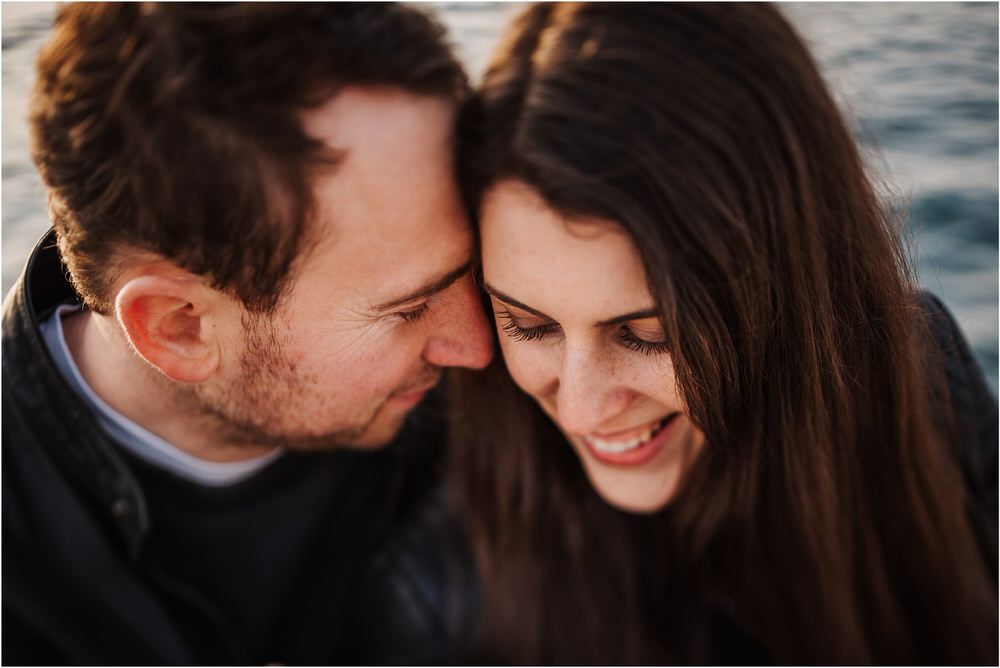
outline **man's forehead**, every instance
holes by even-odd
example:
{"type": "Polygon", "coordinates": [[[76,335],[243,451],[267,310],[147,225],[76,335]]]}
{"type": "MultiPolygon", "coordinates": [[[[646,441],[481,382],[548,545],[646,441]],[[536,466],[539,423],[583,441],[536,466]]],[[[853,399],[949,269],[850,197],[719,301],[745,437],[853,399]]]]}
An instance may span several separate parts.
{"type": "Polygon", "coordinates": [[[455,177],[452,152],[453,118],[451,102],[385,89],[346,89],[324,105],[305,114],[302,120],[309,133],[343,155],[336,169],[318,173],[313,183],[317,218],[315,260],[318,266],[311,275],[326,281],[357,308],[367,310],[402,300],[424,288],[432,289],[469,263],[472,253],[472,238],[455,177]]]}
{"type": "Polygon", "coordinates": [[[413,245],[413,236],[424,236],[454,229],[456,223],[467,225],[456,181],[452,151],[453,117],[450,102],[388,89],[353,88],[344,90],[325,105],[310,111],[303,117],[308,131],[340,156],[335,169],[317,171],[312,182],[320,243],[335,237],[339,244],[355,236],[358,241],[381,241],[390,248],[397,242],[413,245]]]}
{"type": "Polygon", "coordinates": [[[300,114],[303,130],[310,136],[338,150],[351,150],[393,141],[395,135],[411,132],[431,132],[435,129],[428,126],[428,117],[438,117],[449,127],[454,117],[454,104],[445,99],[426,96],[418,96],[396,88],[386,87],[346,87],[319,106],[304,111],[300,114]]]}

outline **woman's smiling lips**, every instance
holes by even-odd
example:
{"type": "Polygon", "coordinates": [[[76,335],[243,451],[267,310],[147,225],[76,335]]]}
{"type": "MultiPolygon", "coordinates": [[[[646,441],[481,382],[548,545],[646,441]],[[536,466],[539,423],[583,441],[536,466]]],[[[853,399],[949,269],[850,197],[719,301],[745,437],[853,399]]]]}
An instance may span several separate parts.
{"type": "Polygon", "coordinates": [[[609,435],[592,434],[580,437],[590,453],[599,460],[605,463],[620,466],[636,466],[644,464],[654,457],[664,446],[678,421],[679,413],[675,413],[643,426],[609,435]]]}

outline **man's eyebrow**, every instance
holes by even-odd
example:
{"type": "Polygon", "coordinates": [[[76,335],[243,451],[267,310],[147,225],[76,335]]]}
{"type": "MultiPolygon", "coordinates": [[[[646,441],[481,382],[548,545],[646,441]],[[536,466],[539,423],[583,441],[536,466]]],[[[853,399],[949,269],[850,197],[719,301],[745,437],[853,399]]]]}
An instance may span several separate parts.
{"type": "MultiPolygon", "coordinates": [[[[500,291],[484,282],[482,287],[487,293],[504,302],[510,305],[528,312],[538,317],[550,320],[554,320],[540,311],[524,304],[500,291]]],[[[652,317],[656,317],[658,313],[655,308],[648,308],[614,317],[600,322],[597,326],[607,326],[652,317]]]]}
{"type": "Polygon", "coordinates": [[[444,290],[453,284],[469,272],[471,267],[471,261],[467,261],[459,267],[447,273],[443,277],[432,279],[407,294],[389,300],[374,307],[374,311],[383,312],[420,299],[429,297],[444,290]]]}

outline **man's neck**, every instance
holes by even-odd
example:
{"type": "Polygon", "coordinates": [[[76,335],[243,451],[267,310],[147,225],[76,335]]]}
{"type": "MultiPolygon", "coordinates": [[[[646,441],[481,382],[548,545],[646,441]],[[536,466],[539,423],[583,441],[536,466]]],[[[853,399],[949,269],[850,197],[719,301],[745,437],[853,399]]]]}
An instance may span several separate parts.
{"type": "Polygon", "coordinates": [[[97,395],[115,411],[188,454],[206,461],[217,462],[233,462],[257,458],[275,450],[273,445],[257,446],[227,443],[217,435],[221,431],[211,418],[194,410],[190,403],[182,399],[176,383],[164,377],[134,352],[113,319],[85,310],[65,316],[63,323],[66,344],[84,380],[97,395]]]}

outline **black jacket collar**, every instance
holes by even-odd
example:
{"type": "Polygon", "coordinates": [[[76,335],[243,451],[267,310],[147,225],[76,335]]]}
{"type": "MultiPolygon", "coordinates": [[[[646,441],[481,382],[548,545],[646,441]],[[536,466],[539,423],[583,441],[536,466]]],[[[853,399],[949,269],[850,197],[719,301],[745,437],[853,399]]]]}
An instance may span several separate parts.
{"type": "Polygon", "coordinates": [[[50,229],[34,247],[24,270],[3,304],[2,365],[5,410],[16,410],[24,425],[35,433],[50,457],[86,498],[95,503],[123,539],[130,557],[137,558],[149,526],[145,501],[138,484],[108,438],[98,426],[96,418],[62,377],[50,355],[38,327],[60,304],[80,300],[67,279],[67,271],[59,255],[54,231],[50,229]]]}

